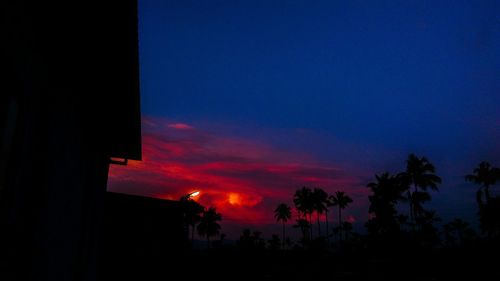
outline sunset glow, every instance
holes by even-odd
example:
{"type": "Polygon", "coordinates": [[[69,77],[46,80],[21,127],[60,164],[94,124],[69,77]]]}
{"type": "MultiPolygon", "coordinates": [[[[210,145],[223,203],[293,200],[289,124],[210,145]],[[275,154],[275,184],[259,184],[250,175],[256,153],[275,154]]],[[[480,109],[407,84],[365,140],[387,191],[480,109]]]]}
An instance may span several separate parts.
{"type": "MultiPolygon", "coordinates": [[[[144,118],[143,127],[143,161],[130,161],[128,166],[111,165],[108,186],[110,191],[175,200],[187,195],[206,206],[215,206],[224,216],[223,224],[233,223],[251,225],[274,224],[273,210],[278,203],[285,202],[293,206],[293,192],[301,186],[322,187],[329,193],[341,188],[355,198],[365,198],[367,191],[359,179],[349,175],[338,166],[321,164],[309,156],[291,151],[277,150],[270,145],[250,139],[222,135],[200,130],[188,124],[191,129],[185,130],[170,126],[167,120],[151,118],[144,118]],[[203,192],[197,187],[203,187],[203,192]]],[[[351,210],[356,213],[364,212],[365,200],[359,199],[351,210]]]]}
{"type": "Polygon", "coordinates": [[[241,204],[241,200],[239,194],[235,193],[230,193],[228,197],[228,200],[231,205],[239,205],[241,204]]]}

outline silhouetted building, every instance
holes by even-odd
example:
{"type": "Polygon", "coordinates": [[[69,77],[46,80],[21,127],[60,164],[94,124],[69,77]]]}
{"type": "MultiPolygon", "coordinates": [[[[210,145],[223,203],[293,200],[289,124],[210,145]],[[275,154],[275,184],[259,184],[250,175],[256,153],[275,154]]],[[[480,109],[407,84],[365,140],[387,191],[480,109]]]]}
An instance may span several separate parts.
{"type": "Polygon", "coordinates": [[[118,256],[130,257],[129,253],[132,251],[139,251],[147,255],[163,254],[173,251],[181,250],[188,246],[188,234],[183,222],[183,214],[181,202],[112,192],[107,192],[106,196],[105,219],[105,224],[104,228],[106,239],[105,237],[106,244],[102,247],[115,247],[113,255],[117,256],[116,252],[124,252],[118,256]]]}
{"type": "Polygon", "coordinates": [[[0,9],[0,29],[2,36],[0,47],[1,74],[0,95],[0,256],[0,280],[96,280],[99,262],[103,211],[110,158],[115,157],[125,164],[127,159],[141,160],[140,114],[137,12],[136,0],[76,1],[3,0],[0,9]]]}
{"type": "Polygon", "coordinates": [[[144,278],[145,272],[161,274],[170,269],[167,264],[161,264],[161,261],[168,260],[179,256],[183,250],[189,247],[188,233],[183,224],[183,214],[180,202],[132,195],[108,192],[106,196],[104,235],[102,249],[104,253],[102,258],[101,269],[104,273],[105,280],[118,279],[138,280],[144,278]],[[130,278],[133,276],[139,279],[130,278]]]}

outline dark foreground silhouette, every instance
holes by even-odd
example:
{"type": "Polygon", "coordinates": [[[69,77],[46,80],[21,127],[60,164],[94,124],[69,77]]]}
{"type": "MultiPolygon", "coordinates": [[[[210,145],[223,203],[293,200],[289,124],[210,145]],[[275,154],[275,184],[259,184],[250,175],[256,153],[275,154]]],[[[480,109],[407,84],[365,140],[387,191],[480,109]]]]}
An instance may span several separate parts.
{"type": "Polygon", "coordinates": [[[326,195],[318,188],[300,189],[294,201],[302,216],[296,221],[303,239],[288,247],[286,222],[290,219],[288,206],[277,208],[276,216],[284,231],[267,242],[255,232],[246,231],[239,243],[231,246],[218,239],[220,214],[214,209],[193,205],[194,216],[187,216],[183,203],[105,194],[109,163],[126,164],[128,159],[141,160],[137,12],[136,0],[40,1],[3,0],[0,9],[1,57],[0,132],[0,280],[41,280],[45,281],[94,280],[241,280],[457,280],[465,278],[476,280],[499,280],[498,268],[500,199],[492,194],[492,187],[497,181],[498,170],[485,163],[480,164],[467,179],[480,185],[477,195],[481,235],[471,235],[463,221],[455,220],[447,224],[444,238],[436,239],[435,214],[422,208],[441,179],[434,176],[434,169],[426,159],[410,156],[406,171],[398,175],[380,174],[372,186],[371,211],[376,217],[367,225],[369,236],[356,235],[348,222],[342,221],[342,210],[349,206],[349,197],[340,191],[324,206],[326,195]],[[335,230],[327,226],[321,230],[320,216],[338,208],[339,224],[335,230]],[[195,230],[212,246],[205,250],[192,250],[189,246],[195,230]],[[397,216],[395,206],[403,197],[410,203],[409,217],[397,216]],[[316,217],[317,232],[312,229],[314,213],[316,217]]]}
{"type": "Polygon", "coordinates": [[[409,280],[461,280],[466,277],[475,280],[498,280],[500,275],[496,267],[499,260],[494,257],[498,254],[498,247],[489,244],[472,248],[450,249],[421,249],[407,246],[398,250],[385,248],[378,250],[345,248],[341,251],[331,252],[316,250],[303,251],[299,250],[247,250],[231,247],[207,250],[189,251],[173,254],[172,251],[158,252],[154,255],[145,255],[123,256],[119,259],[107,260],[103,266],[108,278],[115,280],[158,280],[157,275],[167,278],[173,274],[180,274],[189,279],[230,280],[242,279],[249,280],[409,280]]]}
{"type": "MultiPolygon", "coordinates": [[[[243,230],[240,239],[234,243],[224,240],[224,236],[220,234],[219,239],[195,241],[190,238],[191,219],[187,220],[186,214],[194,209],[185,201],[172,201],[113,193],[108,193],[107,198],[100,270],[103,280],[158,280],[159,276],[166,279],[181,275],[188,279],[245,280],[455,280],[466,278],[477,280],[495,280],[500,278],[500,272],[497,267],[500,245],[498,237],[477,234],[463,221],[458,219],[443,225],[443,231],[432,244],[424,231],[414,229],[380,232],[371,232],[361,235],[344,228],[343,239],[321,236],[308,240],[300,239],[293,244],[289,239],[283,243],[278,235],[274,235],[268,240],[257,231],[243,230]]],[[[281,215],[287,217],[289,209],[282,206],[274,212],[281,223],[281,215]]],[[[378,178],[379,185],[389,178],[383,176],[378,178]]],[[[201,214],[200,208],[194,208],[201,214]]],[[[201,217],[199,222],[203,225],[201,217]]]]}

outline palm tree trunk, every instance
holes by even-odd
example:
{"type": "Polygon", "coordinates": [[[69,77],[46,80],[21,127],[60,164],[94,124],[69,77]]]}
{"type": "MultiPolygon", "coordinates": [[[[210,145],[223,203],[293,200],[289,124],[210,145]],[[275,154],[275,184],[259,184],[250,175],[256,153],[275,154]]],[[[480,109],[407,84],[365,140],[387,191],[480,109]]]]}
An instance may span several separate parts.
{"type": "Polygon", "coordinates": [[[326,234],[327,241],[329,241],[329,235],[328,231],[329,233],[328,218],[328,210],[326,210],[325,213],[325,219],[326,231],[325,236],[326,234]]]}
{"type": "Polygon", "coordinates": [[[282,251],[285,247],[285,223],[286,222],[282,221],[282,251]]]}
{"type": "Polygon", "coordinates": [[[413,205],[411,191],[408,191],[408,195],[409,209],[409,219],[410,223],[413,223],[413,205]]]}
{"type": "MultiPolygon", "coordinates": [[[[413,221],[414,219],[412,226],[414,234],[416,232],[417,224],[417,207],[416,203],[418,202],[413,202],[412,206],[413,208],[413,221]]],[[[413,194],[416,194],[418,191],[417,185],[415,184],[414,183],[414,188],[415,190],[413,194]]]]}
{"type": "Polygon", "coordinates": [[[342,209],[339,205],[339,240],[342,241],[342,224],[341,211],[342,209]]]}
{"type": "Polygon", "coordinates": [[[485,198],[487,200],[485,200],[487,204],[489,202],[491,198],[490,196],[489,185],[485,185],[484,192],[485,190],[485,198]]]}
{"type": "Polygon", "coordinates": [[[321,214],[317,213],[317,217],[318,233],[318,237],[322,236],[321,235],[320,222],[320,215],[321,214]]]}
{"type": "Polygon", "coordinates": [[[312,220],[312,213],[313,212],[309,213],[309,223],[310,237],[311,241],[313,239],[312,220]]]}

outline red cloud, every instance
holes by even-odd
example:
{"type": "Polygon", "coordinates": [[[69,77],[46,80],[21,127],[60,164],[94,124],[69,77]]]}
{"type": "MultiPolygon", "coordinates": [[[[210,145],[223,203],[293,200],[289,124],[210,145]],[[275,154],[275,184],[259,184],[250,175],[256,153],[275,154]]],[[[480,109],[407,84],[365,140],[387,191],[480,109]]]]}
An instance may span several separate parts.
{"type": "MultiPolygon", "coordinates": [[[[111,191],[176,200],[194,190],[200,190],[200,195],[196,200],[206,206],[215,206],[223,216],[223,224],[246,225],[274,224],[273,212],[278,203],[284,202],[293,206],[293,193],[301,186],[321,187],[330,194],[337,190],[343,190],[356,200],[366,198],[367,190],[358,178],[350,176],[340,167],[332,165],[322,165],[303,153],[280,151],[264,143],[232,136],[215,135],[181,123],[172,124],[165,120],[146,118],[143,124],[143,162],[130,161],[128,166],[110,166],[108,189],[111,191]]],[[[360,209],[365,208],[366,200],[362,203],[358,201],[353,205],[360,209]]]]}
{"type": "Polygon", "coordinates": [[[188,130],[193,129],[193,127],[189,125],[181,123],[177,123],[173,124],[169,124],[168,127],[171,128],[182,130],[188,130]]]}

